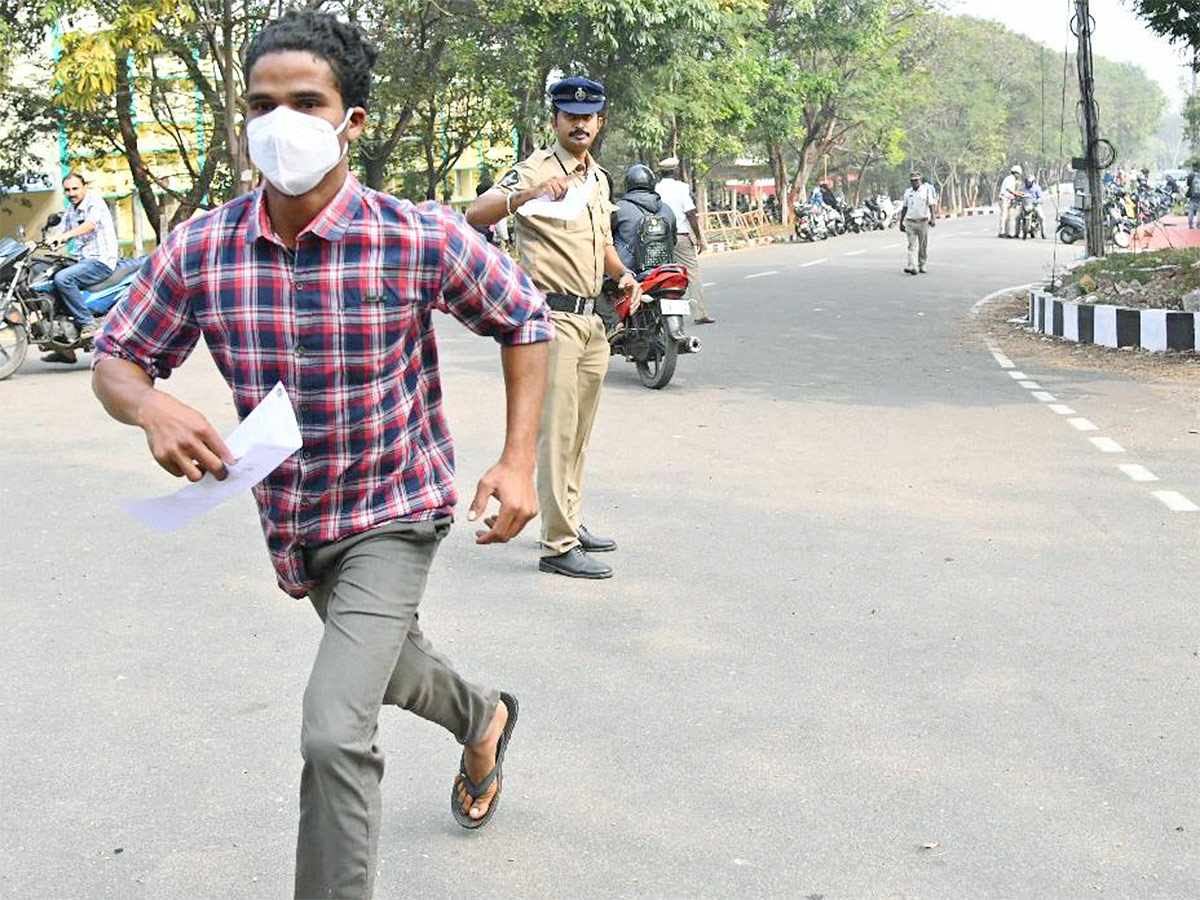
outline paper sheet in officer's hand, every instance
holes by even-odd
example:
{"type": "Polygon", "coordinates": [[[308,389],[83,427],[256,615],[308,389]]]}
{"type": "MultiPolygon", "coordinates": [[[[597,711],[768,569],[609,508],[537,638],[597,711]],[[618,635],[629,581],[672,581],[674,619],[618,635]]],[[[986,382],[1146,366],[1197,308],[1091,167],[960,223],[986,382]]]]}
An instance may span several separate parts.
{"type": "Polygon", "coordinates": [[[573,221],[582,215],[591,199],[598,182],[598,174],[593,172],[580,184],[569,187],[563,199],[556,201],[544,196],[528,201],[517,209],[518,214],[528,217],[535,216],[573,221]]]}
{"type": "Polygon", "coordinates": [[[125,510],[148,526],[162,533],[175,531],[233,496],[249,491],[302,446],[301,434],[289,396],[281,383],[277,383],[268,394],[224,441],[237,461],[228,467],[228,477],[220,482],[207,472],[201,481],[189,484],[170,495],[155,498],[121,501],[125,510]]]}

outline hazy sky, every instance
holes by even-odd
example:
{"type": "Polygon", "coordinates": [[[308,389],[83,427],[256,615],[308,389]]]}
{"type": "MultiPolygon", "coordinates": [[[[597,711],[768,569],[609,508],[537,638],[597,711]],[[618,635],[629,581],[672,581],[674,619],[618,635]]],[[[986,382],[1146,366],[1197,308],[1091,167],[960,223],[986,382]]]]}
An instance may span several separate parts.
{"type": "MultiPolygon", "coordinates": [[[[1183,57],[1166,42],[1146,29],[1141,19],[1136,16],[1119,0],[1090,0],[1089,5],[1095,28],[1093,35],[1093,53],[1116,61],[1137,63],[1163,87],[1175,110],[1182,104],[1183,96],[1178,80],[1184,74],[1183,57]]],[[[1073,50],[1077,42],[1067,26],[1075,5],[1074,0],[948,0],[952,12],[1000,21],[1012,30],[1026,35],[1061,52],[1068,40],[1073,50]]]]}

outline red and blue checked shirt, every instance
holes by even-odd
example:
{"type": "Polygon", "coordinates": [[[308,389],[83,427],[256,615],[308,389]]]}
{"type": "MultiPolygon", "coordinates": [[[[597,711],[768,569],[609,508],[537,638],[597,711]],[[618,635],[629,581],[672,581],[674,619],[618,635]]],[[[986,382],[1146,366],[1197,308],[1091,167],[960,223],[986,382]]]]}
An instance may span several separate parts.
{"type": "Polygon", "coordinates": [[[274,235],[261,191],[241,197],[177,228],[145,264],[126,299],[111,311],[96,341],[95,361],[116,356],[140,365],[152,378],[165,378],[187,358],[201,334],[232,391],[239,418],[243,418],[281,381],[292,398],[304,446],[255,488],[264,533],[281,588],[300,598],[314,586],[305,568],[303,548],[323,545],[393,520],[422,520],[450,514],[456,502],[453,446],[443,411],[431,310],[445,309],[473,330],[509,346],[546,341],[554,335],[545,300],[521,270],[483,240],[459,215],[431,202],[419,206],[365,188],[350,175],[338,194],[298,237],[292,252],[274,235]]]}

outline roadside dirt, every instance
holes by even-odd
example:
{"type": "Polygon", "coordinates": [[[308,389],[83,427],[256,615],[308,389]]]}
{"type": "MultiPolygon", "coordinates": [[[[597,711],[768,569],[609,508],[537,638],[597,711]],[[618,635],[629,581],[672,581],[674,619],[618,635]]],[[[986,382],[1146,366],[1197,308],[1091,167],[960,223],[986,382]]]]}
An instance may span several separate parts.
{"type": "Polygon", "coordinates": [[[968,316],[959,322],[957,340],[962,345],[981,342],[997,346],[1018,364],[1031,362],[1062,369],[1086,370],[1123,377],[1160,386],[1162,394],[1200,412],[1200,353],[1155,352],[1127,349],[1120,350],[1071,342],[1028,331],[1009,320],[1026,318],[1028,308],[1028,294],[1021,293],[1001,296],[984,305],[975,316],[968,316]]]}

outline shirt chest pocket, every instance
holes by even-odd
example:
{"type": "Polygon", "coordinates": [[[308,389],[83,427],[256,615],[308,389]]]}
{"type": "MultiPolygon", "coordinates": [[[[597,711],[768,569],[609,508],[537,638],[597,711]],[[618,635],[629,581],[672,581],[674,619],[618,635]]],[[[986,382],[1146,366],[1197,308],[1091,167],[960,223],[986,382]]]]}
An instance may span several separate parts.
{"type": "Polygon", "coordinates": [[[407,353],[406,349],[415,339],[415,324],[420,301],[420,295],[390,286],[374,291],[347,287],[342,293],[339,314],[340,347],[345,363],[346,376],[352,382],[359,383],[395,370],[407,353]]]}

